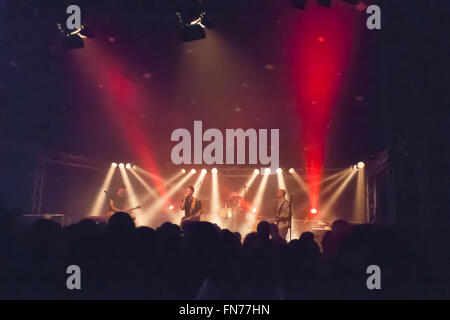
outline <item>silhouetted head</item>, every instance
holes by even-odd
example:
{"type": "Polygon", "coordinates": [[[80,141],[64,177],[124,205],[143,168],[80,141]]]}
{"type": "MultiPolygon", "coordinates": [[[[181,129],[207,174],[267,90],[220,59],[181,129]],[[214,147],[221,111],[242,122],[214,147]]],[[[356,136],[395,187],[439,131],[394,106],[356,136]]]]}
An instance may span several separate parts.
{"type": "Polygon", "coordinates": [[[135,224],[132,218],[128,213],[122,212],[115,212],[111,217],[108,222],[108,226],[107,228],[110,233],[119,234],[125,234],[132,233],[135,229],[135,224]]]}
{"type": "Polygon", "coordinates": [[[299,239],[303,241],[310,242],[314,241],[314,234],[312,232],[306,231],[308,232],[303,232],[300,237],[299,239]]]}
{"type": "Polygon", "coordinates": [[[344,220],[340,219],[333,221],[331,228],[333,231],[340,232],[344,232],[348,230],[350,226],[350,224],[344,220]]]}
{"type": "Polygon", "coordinates": [[[258,224],[257,229],[257,234],[262,237],[268,239],[270,234],[270,229],[271,231],[270,225],[269,223],[265,221],[262,221],[258,224]]]}

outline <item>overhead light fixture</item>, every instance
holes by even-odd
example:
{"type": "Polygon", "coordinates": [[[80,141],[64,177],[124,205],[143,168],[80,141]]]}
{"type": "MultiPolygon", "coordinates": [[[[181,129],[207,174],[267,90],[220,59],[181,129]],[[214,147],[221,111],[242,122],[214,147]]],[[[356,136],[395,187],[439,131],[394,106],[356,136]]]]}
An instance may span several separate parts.
{"type": "Polygon", "coordinates": [[[67,50],[75,49],[79,49],[84,48],[84,39],[93,37],[93,34],[91,30],[82,25],[80,28],[73,30],[67,30],[67,28],[60,23],[56,23],[57,27],[62,37],[63,45],[67,50]]]}
{"type": "Polygon", "coordinates": [[[213,28],[213,24],[206,11],[203,7],[202,0],[192,0],[188,1],[182,0],[177,0],[175,4],[176,15],[178,19],[178,23],[182,34],[183,41],[185,42],[197,40],[202,39],[206,37],[205,29],[208,28],[210,29],[213,28]]]}

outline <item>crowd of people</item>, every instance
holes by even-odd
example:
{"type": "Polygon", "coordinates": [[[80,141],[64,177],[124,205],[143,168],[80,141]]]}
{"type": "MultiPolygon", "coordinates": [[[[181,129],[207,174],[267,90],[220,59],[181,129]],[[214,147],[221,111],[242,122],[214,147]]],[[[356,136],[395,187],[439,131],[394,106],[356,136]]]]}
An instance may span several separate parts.
{"type": "Polygon", "coordinates": [[[40,220],[28,226],[21,225],[15,218],[4,216],[0,225],[0,298],[37,299],[343,299],[414,298],[423,295],[423,269],[421,252],[402,229],[371,224],[352,225],[340,219],[332,223],[332,230],[326,232],[320,244],[316,242],[313,233],[305,232],[298,238],[287,242],[279,236],[277,226],[263,221],[258,224],[256,232],[249,233],[242,240],[241,235],[205,221],[187,221],[180,226],[167,222],[155,229],[148,227],[136,227],[132,218],[125,212],[116,212],[103,224],[87,219],[65,227],[51,220],[40,220]],[[71,265],[80,266],[81,289],[69,290],[66,283],[69,276],[66,268],[71,265]],[[381,289],[368,290],[367,281],[370,276],[366,269],[372,265],[379,266],[381,274],[381,289]]]}

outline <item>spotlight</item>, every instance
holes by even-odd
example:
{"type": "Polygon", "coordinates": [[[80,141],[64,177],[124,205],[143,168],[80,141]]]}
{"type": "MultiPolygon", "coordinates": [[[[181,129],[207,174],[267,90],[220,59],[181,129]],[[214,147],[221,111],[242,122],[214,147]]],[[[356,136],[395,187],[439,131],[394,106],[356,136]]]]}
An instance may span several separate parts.
{"type": "Polygon", "coordinates": [[[184,42],[197,40],[202,39],[206,37],[205,28],[212,28],[213,25],[206,12],[203,8],[200,0],[193,0],[189,1],[179,1],[176,10],[176,15],[178,19],[179,26],[181,30],[183,39],[184,42]]]}
{"type": "Polygon", "coordinates": [[[124,168],[124,164],[122,163],[120,163],[119,166],[119,168],[124,168]]]}
{"type": "Polygon", "coordinates": [[[266,168],[264,171],[265,174],[267,175],[271,173],[271,169],[270,168],[266,168]]]}
{"type": "Polygon", "coordinates": [[[282,173],[282,169],[281,168],[277,168],[276,171],[277,174],[281,174],[282,173]]]}
{"type": "Polygon", "coordinates": [[[254,208],[252,208],[252,212],[255,213],[256,213],[257,209],[256,207],[254,208]]]}
{"type": "Polygon", "coordinates": [[[365,163],[363,162],[358,162],[357,167],[359,169],[363,169],[365,167],[365,163]]]}
{"type": "Polygon", "coordinates": [[[205,28],[207,28],[212,29],[213,25],[211,21],[207,15],[206,11],[202,11],[199,17],[191,21],[190,24],[191,26],[196,25],[198,25],[204,29],[205,28]]]}
{"type": "Polygon", "coordinates": [[[202,174],[206,174],[207,172],[207,170],[206,169],[202,169],[201,172],[202,174]]]}
{"type": "Polygon", "coordinates": [[[84,48],[84,40],[82,39],[89,38],[93,38],[93,33],[84,26],[82,26],[75,30],[68,30],[64,24],[57,23],[57,28],[61,34],[64,47],[69,50],[72,49],[79,49],[84,48]]]}
{"type": "Polygon", "coordinates": [[[126,164],[126,169],[131,169],[131,164],[129,163],[126,164]]]}
{"type": "Polygon", "coordinates": [[[311,214],[317,214],[317,212],[318,212],[316,208],[312,208],[310,211],[311,214]]]}
{"type": "Polygon", "coordinates": [[[194,174],[196,173],[196,169],[191,169],[191,173],[195,173],[194,174]]]}
{"type": "Polygon", "coordinates": [[[173,210],[174,209],[174,205],[170,205],[169,208],[169,210],[173,210]]]}
{"type": "Polygon", "coordinates": [[[291,3],[293,7],[294,7],[301,10],[305,10],[306,5],[308,1],[309,0],[290,0],[291,3]]]}
{"type": "Polygon", "coordinates": [[[137,169],[137,166],[135,165],[133,165],[133,169],[137,169]]]}
{"type": "Polygon", "coordinates": [[[215,168],[213,168],[212,171],[212,173],[216,174],[217,173],[217,169],[215,168]]]}
{"type": "Polygon", "coordinates": [[[296,171],[292,168],[290,168],[289,170],[289,174],[290,172],[291,174],[295,172],[296,171]]]}
{"type": "Polygon", "coordinates": [[[260,173],[259,169],[255,169],[254,172],[255,176],[256,175],[260,173]]]}
{"type": "Polygon", "coordinates": [[[187,172],[186,171],[185,169],[181,169],[181,173],[183,174],[187,172]]]}
{"type": "Polygon", "coordinates": [[[112,165],[112,167],[116,168],[117,167],[117,163],[113,162],[112,165]]]}

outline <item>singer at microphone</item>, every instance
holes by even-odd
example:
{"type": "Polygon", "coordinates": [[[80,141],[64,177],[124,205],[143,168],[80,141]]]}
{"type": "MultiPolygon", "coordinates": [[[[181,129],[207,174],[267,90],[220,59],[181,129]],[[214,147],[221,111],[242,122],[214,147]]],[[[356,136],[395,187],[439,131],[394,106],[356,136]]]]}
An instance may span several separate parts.
{"type": "Polygon", "coordinates": [[[195,190],[193,186],[188,186],[190,187],[186,188],[185,195],[183,199],[182,200],[180,209],[185,211],[185,215],[182,220],[181,223],[188,220],[193,221],[198,221],[200,220],[201,208],[201,202],[194,197],[193,195],[195,190]]]}

